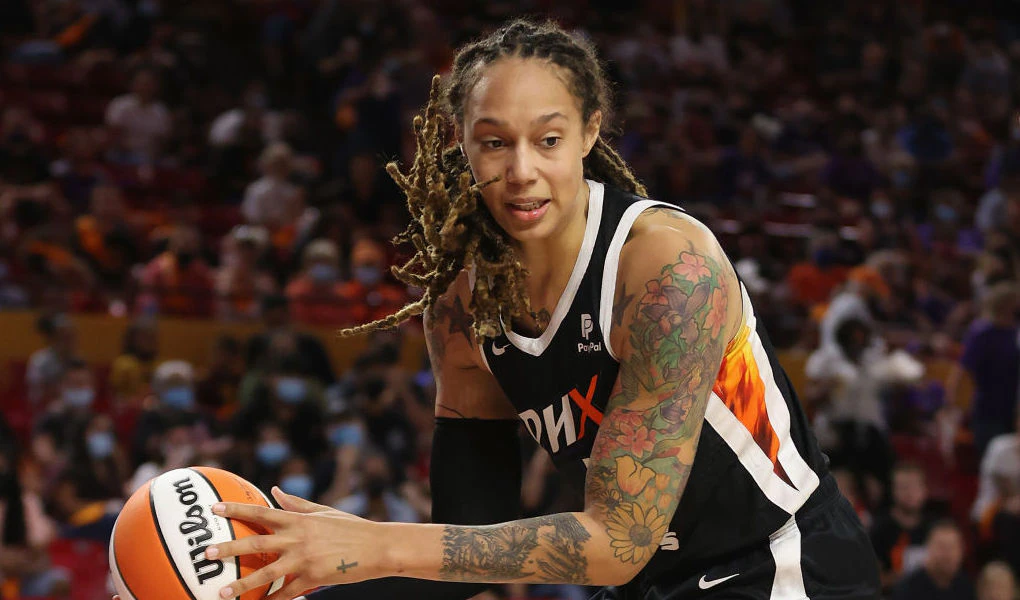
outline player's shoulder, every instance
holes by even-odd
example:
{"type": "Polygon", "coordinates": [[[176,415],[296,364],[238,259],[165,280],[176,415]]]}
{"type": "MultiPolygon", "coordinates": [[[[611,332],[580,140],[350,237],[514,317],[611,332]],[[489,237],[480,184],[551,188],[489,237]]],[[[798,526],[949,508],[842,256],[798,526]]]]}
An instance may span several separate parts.
{"type": "Polygon", "coordinates": [[[725,255],[715,236],[706,225],[679,208],[659,205],[644,210],[634,222],[622,249],[621,258],[632,266],[637,266],[646,263],[662,265],[674,261],[683,253],[688,253],[710,257],[721,264],[725,259],[725,255]]]}

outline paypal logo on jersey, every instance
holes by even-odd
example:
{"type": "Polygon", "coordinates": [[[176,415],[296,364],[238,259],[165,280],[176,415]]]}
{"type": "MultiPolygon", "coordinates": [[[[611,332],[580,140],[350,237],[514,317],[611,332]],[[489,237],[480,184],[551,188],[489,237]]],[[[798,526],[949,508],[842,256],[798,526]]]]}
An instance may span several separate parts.
{"type": "MultiPolygon", "coordinates": [[[[594,328],[593,320],[590,314],[585,313],[581,315],[581,332],[582,336],[585,340],[589,340],[594,328]]],[[[598,352],[602,350],[602,346],[601,341],[589,341],[586,343],[578,342],[577,349],[579,353],[586,352],[598,352]]]]}

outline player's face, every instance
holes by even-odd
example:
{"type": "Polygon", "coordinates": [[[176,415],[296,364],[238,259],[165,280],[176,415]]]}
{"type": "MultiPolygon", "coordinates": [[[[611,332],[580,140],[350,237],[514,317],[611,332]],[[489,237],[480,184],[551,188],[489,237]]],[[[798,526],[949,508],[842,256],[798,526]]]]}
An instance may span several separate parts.
{"type": "Polygon", "coordinates": [[[570,93],[558,68],[543,61],[510,58],[502,59],[487,66],[466,100],[461,133],[463,147],[476,182],[484,182],[498,176],[500,180],[483,189],[484,202],[500,226],[519,243],[543,239],[563,230],[577,218],[583,222],[587,189],[583,179],[583,160],[597,139],[601,115],[597,114],[587,123],[583,123],[579,100],[570,93]]]}

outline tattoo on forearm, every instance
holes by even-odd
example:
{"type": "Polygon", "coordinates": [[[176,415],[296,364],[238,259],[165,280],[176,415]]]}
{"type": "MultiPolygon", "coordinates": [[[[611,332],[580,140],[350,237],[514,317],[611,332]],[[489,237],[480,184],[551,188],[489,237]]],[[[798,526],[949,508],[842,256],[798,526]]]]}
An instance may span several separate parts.
{"type": "Polygon", "coordinates": [[[518,521],[506,524],[480,527],[446,526],[443,533],[443,560],[440,574],[444,579],[464,581],[505,582],[533,576],[552,583],[588,583],[587,561],[583,546],[592,536],[572,514],[566,513],[518,521]]]}
{"type": "Polygon", "coordinates": [[[358,566],[358,562],[346,563],[346,561],[342,559],[341,564],[336,567],[336,570],[346,574],[348,569],[351,569],[358,566]]]}
{"type": "Polygon", "coordinates": [[[620,374],[591,456],[586,489],[588,505],[601,512],[615,557],[626,564],[644,564],[658,550],[690,473],[707,400],[723,352],[727,296],[727,283],[721,263],[692,249],[681,252],[676,262],[664,266],[659,277],[646,282],[646,290],[629,314],[623,315],[631,301],[625,294],[616,300],[621,312],[613,315],[619,324],[628,316],[631,352],[621,361],[620,374]]]}

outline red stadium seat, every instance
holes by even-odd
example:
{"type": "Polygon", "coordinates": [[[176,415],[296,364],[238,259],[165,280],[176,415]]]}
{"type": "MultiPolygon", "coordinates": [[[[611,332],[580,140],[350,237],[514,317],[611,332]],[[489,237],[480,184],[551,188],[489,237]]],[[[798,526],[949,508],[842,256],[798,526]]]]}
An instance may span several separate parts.
{"type": "Polygon", "coordinates": [[[109,600],[109,594],[106,587],[109,564],[106,544],[97,541],[60,539],[53,542],[48,549],[52,564],[68,569],[71,574],[71,600],[109,600]]]}

